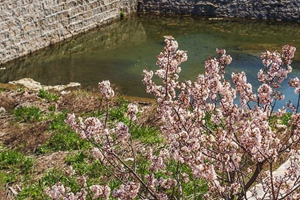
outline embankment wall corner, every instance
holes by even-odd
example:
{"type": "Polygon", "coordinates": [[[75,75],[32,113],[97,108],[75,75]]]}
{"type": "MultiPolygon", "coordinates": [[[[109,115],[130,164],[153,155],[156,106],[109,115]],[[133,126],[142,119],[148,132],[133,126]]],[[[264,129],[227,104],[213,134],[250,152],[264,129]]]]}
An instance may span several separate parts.
{"type": "Polygon", "coordinates": [[[119,18],[121,12],[128,13],[138,12],[147,13],[178,14],[184,14],[206,16],[220,18],[236,18],[267,19],[293,21],[300,22],[300,1],[292,0],[191,0],[0,0],[0,65],[9,61],[46,47],[50,45],[64,40],[78,34],[83,33],[93,28],[107,23],[119,18]]]}

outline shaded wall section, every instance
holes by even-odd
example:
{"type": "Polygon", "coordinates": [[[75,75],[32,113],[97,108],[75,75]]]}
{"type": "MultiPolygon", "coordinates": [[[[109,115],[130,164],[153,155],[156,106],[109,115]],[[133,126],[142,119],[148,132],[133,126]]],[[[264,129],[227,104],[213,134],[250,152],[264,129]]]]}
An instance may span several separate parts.
{"type": "Polygon", "coordinates": [[[277,19],[291,21],[295,21],[299,22],[300,20],[299,16],[300,1],[296,0],[140,0],[138,3],[138,11],[141,12],[164,13],[167,14],[190,14],[214,17],[232,17],[241,18],[264,19],[277,19]]]}
{"type": "Polygon", "coordinates": [[[104,24],[120,17],[120,12],[130,13],[136,11],[136,6],[137,0],[0,0],[0,64],[1,64],[61,41],[83,32],[104,24]]]}

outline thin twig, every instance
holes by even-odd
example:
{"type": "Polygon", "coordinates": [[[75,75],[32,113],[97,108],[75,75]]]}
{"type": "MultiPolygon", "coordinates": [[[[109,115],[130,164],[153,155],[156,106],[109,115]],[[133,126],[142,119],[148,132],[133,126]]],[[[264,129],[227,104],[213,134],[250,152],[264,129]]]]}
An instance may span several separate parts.
{"type": "Polygon", "coordinates": [[[135,173],[133,169],[128,166],[120,157],[119,159],[119,156],[113,152],[109,152],[122,163],[134,176],[134,177],[138,179],[138,180],[143,186],[151,195],[153,197],[155,198],[153,199],[158,199],[155,194],[154,194],[152,190],[150,190],[141,178],[142,177],[140,177],[135,173]]]}

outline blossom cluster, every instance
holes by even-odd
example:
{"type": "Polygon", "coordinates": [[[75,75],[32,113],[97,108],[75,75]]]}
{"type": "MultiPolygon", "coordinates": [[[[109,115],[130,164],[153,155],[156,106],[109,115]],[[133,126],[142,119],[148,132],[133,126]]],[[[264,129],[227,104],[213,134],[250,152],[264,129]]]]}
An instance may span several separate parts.
{"type": "Polygon", "coordinates": [[[176,93],[175,89],[178,84],[178,80],[179,76],[177,74],[181,72],[181,68],[179,66],[181,63],[187,60],[187,54],[185,51],[177,50],[178,46],[177,40],[169,39],[169,37],[165,37],[166,46],[164,48],[161,53],[157,56],[157,60],[156,64],[161,68],[155,72],[156,75],[163,80],[164,86],[158,86],[152,82],[153,71],[144,70],[145,75],[143,81],[147,88],[146,91],[152,94],[156,97],[158,101],[163,100],[160,98],[168,98],[168,99],[176,97],[176,93]],[[160,95],[163,94],[163,96],[160,95]]]}
{"type": "Polygon", "coordinates": [[[295,88],[294,92],[296,93],[294,94],[300,93],[300,79],[299,81],[298,77],[294,77],[296,78],[291,79],[289,83],[290,86],[295,88]]]}
{"type": "Polygon", "coordinates": [[[117,198],[125,200],[129,200],[134,199],[137,195],[140,188],[140,184],[138,183],[133,182],[129,182],[125,185],[121,185],[118,190],[114,190],[113,195],[114,198],[117,198]]]}
{"type": "MultiPolygon", "coordinates": [[[[262,53],[261,58],[265,69],[261,69],[258,73],[258,80],[263,83],[268,85],[273,88],[279,88],[283,80],[287,78],[288,72],[289,74],[292,70],[291,63],[292,63],[292,59],[296,50],[296,48],[290,45],[284,45],[282,48],[281,55],[280,53],[276,51],[272,52],[268,51],[262,53]]],[[[279,92],[274,90],[272,96],[273,94],[274,99],[284,100],[284,95],[279,92]]]]}
{"type": "Polygon", "coordinates": [[[135,121],[137,117],[136,116],[138,113],[138,107],[136,103],[130,103],[128,106],[127,114],[132,121],[135,121]]]}
{"type": "MultiPolygon", "coordinates": [[[[177,53],[182,51],[177,50],[178,45],[173,38],[168,38],[166,47],[158,57],[159,68],[156,72],[144,70],[144,77],[143,81],[147,88],[147,92],[152,94],[157,99],[158,105],[157,111],[160,119],[164,122],[161,129],[167,141],[170,158],[182,164],[188,165],[192,171],[194,178],[201,178],[207,181],[209,192],[204,196],[210,199],[221,199],[245,198],[247,192],[253,185],[269,178],[280,155],[287,151],[297,147],[299,140],[298,118],[297,109],[295,109],[287,126],[278,124],[274,128],[269,121],[273,114],[274,102],[285,97],[276,90],[292,69],[290,65],[296,49],[290,45],[283,46],[282,53],[266,51],[262,53],[261,57],[264,67],[258,74],[258,78],[263,84],[258,87],[256,95],[244,72],[232,72],[233,87],[225,77],[226,67],[231,63],[232,59],[223,49],[216,49],[218,58],[209,58],[205,63],[205,75],[199,75],[195,83],[190,80],[179,82],[179,66],[173,64],[177,53]],[[162,79],[163,85],[156,85],[152,79],[155,74],[162,79]],[[271,173],[267,174],[260,173],[263,166],[270,168],[271,173]],[[241,106],[236,104],[234,99],[239,95],[241,106]],[[287,130],[281,127],[292,127],[287,130]]],[[[271,181],[272,185],[266,184],[265,192],[270,194],[271,188],[277,187],[271,195],[275,199],[280,195],[292,196],[292,191],[285,190],[283,185],[271,181]]],[[[152,170],[163,170],[166,161],[161,155],[150,157],[152,170]]],[[[290,81],[290,85],[296,88],[295,93],[299,91],[299,81],[296,77],[290,81]]],[[[296,173],[288,171],[284,177],[294,177],[296,173]]],[[[287,109],[283,108],[279,112],[278,116],[282,116],[287,109]]],[[[293,107],[298,108],[299,104],[293,107]]]]}
{"type": "MultiPolygon", "coordinates": [[[[52,199],[57,200],[62,200],[60,199],[67,200],[86,200],[88,195],[88,190],[85,176],[79,176],[77,179],[78,186],[82,189],[81,190],[75,194],[72,192],[70,188],[65,186],[60,182],[56,183],[55,185],[50,188],[46,188],[46,192],[52,199]]],[[[106,186],[98,185],[93,185],[89,187],[89,189],[93,195],[92,199],[97,199],[101,198],[104,199],[108,199],[110,195],[111,192],[110,187],[106,186]]],[[[76,174],[69,174],[70,178],[71,177],[76,174]]]]}
{"type": "Polygon", "coordinates": [[[98,85],[98,86],[100,90],[100,92],[103,98],[108,99],[110,99],[115,96],[113,95],[115,94],[113,90],[110,85],[110,81],[108,80],[107,80],[100,82],[98,85]]]}
{"type": "MultiPolygon", "coordinates": [[[[130,165],[128,157],[134,157],[135,153],[133,147],[131,152],[127,152],[129,144],[130,136],[129,128],[124,122],[118,122],[114,124],[107,124],[108,107],[110,99],[114,96],[114,92],[110,85],[110,81],[101,81],[99,85],[100,92],[107,106],[106,120],[102,120],[96,117],[90,117],[83,119],[80,117],[76,118],[74,114],[67,114],[67,117],[65,121],[81,138],[87,140],[92,143],[94,147],[91,151],[92,155],[119,179],[123,183],[127,183],[125,186],[122,184],[112,192],[109,186],[97,185],[91,185],[88,190],[85,179],[78,180],[78,184],[82,189],[79,193],[75,194],[71,193],[69,188],[65,187],[60,183],[58,183],[50,189],[47,190],[47,194],[54,199],[86,199],[87,192],[90,191],[93,199],[103,198],[108,199],[112,195],[121,199],[132,199],[136,197],[139,189],[139,183],[134,184],[131,180],[132,177],[128,171],[130,169],[131,171],[133,167],[127,166],[126,161],[130,165]]],[[[129,104],[127,113],[130,119],[131,120],[135,120],[138,112],[138,108],[136,104],[129,104]]],[[[68,169],[66,171],[68,175],[74,175],[74,170],[68,169]]]]}

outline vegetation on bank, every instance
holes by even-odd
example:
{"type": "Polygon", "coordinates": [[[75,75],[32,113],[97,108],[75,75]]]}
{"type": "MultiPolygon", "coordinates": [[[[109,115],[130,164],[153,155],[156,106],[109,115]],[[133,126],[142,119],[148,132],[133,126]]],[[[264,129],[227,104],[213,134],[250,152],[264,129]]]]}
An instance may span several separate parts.
{"type": "MultiPolygon", "coordinates": [[[[11,125],[8,127],[1,127],[3,131],[7,131],[15,129],[19,134],[13,131],[1,139],[0,160],[0,191],[9,198],[22,199],[51,199],[45,192],[46,188],[58,182],[60,182],[70,187],[74,191],[78,191],[77,177],[71,177],[67,175],[65,171],[71,165],[78,175],[84,175],[89,177],[88,185],[100,183],[102,182],[101,178],[107,174],[106,170],[99,162],[93,158],[89,152],[93,146],[90,143],[79,138],[78,134],[71,129],[69,125],[65,123],[67,113],[75,111],[76,115],[85,118],[92,117],[105,118],[105,111],[101,103],[101,95],[97,92],[90,92],[75,89],[66,95],[61,95],[56,92],[50,92],[45,90],[41,90],[37,92],[31,91],[25,88],[7,89],[7,85],[2,85],[1,92],[1,100],[0,107],[5,106],[9,108],[5,112],[1,113],[1,122],[11,125]],[[48,136],[43,139],[40,144],[31,144],[30,141],[25,145],[22,140],[17,144],[10,144],[8,138],[15,138],[22,134],[22,130],[32,126],[39,126],[46,123],[47,127],[43,128],[43,134],[48,136]],[[10,103],[15,105],[16,102],[3,102],[9,92],[22,97],[18,101],[22,102],[27,101],[32,103],[27,105],[17,105],[10,109],[10,103]],[[80,101],[85,103],[86,107],[83,109],[77,103],[80,101]],[[32,151],[26,148],[27,145],[36,145],[32,151]],[[62,156],[62,160],[57,161],[53,156],[62,156]],[[50,162],[57,162],[54,166],[50,162]]],[[[160,132],[155,125],[158,121],[153,121],[148,117],[154,114],[153,103],[143,102],[141,107],[145,110],[141,114],[138,122],[133,124],[131,131],[132,137],[138,148],[145,148],[148,146],[158,146],[162,144],[163,140],[160,132]]],[[[122,121],[129,124],[130,120],[126,115],[127,107],[130,102],[121,95],[119,93],[111,102],[112,107],[109,110],[108,123],[114,124],[117,121],[122,121]]],[[[206,190],[205,183],[197,181],[196,185],[206,190]]],[[[111,187],[117,187],[119,184],[111,179],[111,187]]],[[[28,134],[26,137],[34,139],[35,135],[28,134]]],[[[147,167],[147,161],[144,159],[145,167],[147,167]]],[[[170,164],[170,170],[174,165],[170,164]]],[[[188,186],[186,190],[192,190],[188,186]]]]}

